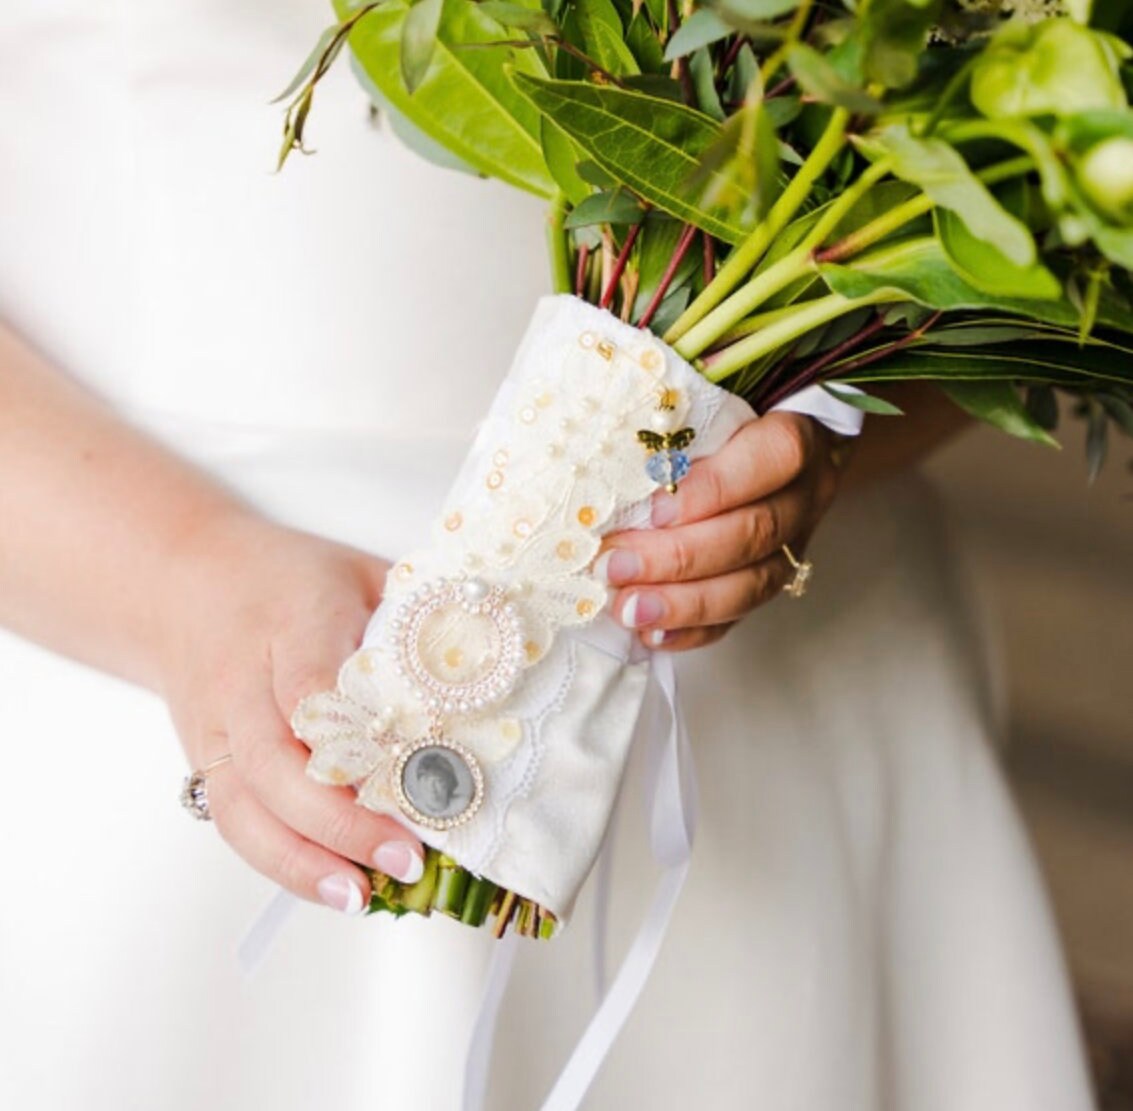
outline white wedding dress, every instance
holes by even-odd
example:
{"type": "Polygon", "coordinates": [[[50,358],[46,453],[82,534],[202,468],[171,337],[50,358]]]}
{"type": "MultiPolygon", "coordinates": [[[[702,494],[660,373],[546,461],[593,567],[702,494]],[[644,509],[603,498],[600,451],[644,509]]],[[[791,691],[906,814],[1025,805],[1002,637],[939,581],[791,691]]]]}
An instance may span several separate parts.
{"type": "MultiPolygon", "coordinates": [[[[271,174],[281,116],[267,101],[289,77],[329,16],[320,0],[3,0],[0,24],[0,315],[123,412],[281,520],[394,556],[421,540],[547,279],[540,203],[501,186],[427,165],[369,122],[364,97],[343,67],[319,93],[309,135],[319,153],[271,174]]],[[[584,1106],[594,1111],[624,1108],[814,1111],[1086,1111],[1091,1105],[1065,973],[1035,867],[997,769],[980,625],[930,489],[912,475],[838,504],[812,546],[818,577],[804,604],[778,601],[754,614],[719,646],[678,661],[701,783],[702,822],[691,873],[653,977],[584,1106]]],[[[233,949],[273,889],[176,804],[184,760],[163,708],[154,698],[4,635],[0,641],[0,720],[4,721],[0,941],[0,1106],[25,1111],[311,1111],[456,1111],[464,1051],[493,940],[445,921],[351,919],[304,904],[254,977],[242,978],[233,949]]],[[[503,1009],[488,1100],[491,1111],[535,1111],[593,1008],[589,885],[568,932],[551,944],[524,944],[503,1009]]],[[[644,909],[653,883],[632,763],[614,847],[611,954],[619,954],[644,909]]],[[[74,574],[82,575],[82,536],[76,537],[74,574]]]]}

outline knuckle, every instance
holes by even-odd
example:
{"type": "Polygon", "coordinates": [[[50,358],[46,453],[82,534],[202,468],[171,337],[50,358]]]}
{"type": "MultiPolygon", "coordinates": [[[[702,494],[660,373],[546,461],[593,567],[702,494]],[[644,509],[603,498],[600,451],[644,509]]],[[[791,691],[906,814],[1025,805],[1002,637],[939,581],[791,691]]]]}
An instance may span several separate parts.
{"type": "Polygon", "coordinates": [[[684,538],[674,535],[671,539],[668,558],[668,570],[673,581],[684,581],[695,578],[698,559],[697,549],[684,538]]]}
{"type": "Polygon", "coordinates": [[[780,468],[792,476],[796,476],[802,472],[806,465],[809,454],[809,439],[806,430],[807,418],[802,419],[779,422],[774,427],[771,440],[770,448],[780,468]]]}
{"type": "Polygon", "coordinates": [[[691,626],[700,627],[708,623],[709,602],[705,591],[698,588],[692,592],[688,600],[687,611],[687,620],[681,623],[691,626]]]}
{"type": "Polygon", "coordinates": [[[329,848],[340,850],[352,845],[358,840],[358,816],[344,806],[332,806],[320,822],[318,841],[329,848]]]}
{"type": "Polygon", "coordinates": [[[745,551],[749,561],[759,560],[776,547],[779,530],[778,512],[770,505],[762,505],[753,508],[745,517],[745,532],[744,537],[745,551]]]}
{"type": "Polygon", "coordinates": [[[272,877],[285,887],[293,891],[301,892],[309,888],[307,863],[308,857],[305,844],[299,837],[284,839],[270,856],[270,865],[272,877]]]}
{"type": "Polygon", "coordinates": [[[745,586],[745,613],[757,607],[769,598],[774,591],[772,578],[774,571],[766,562],[752,566],[750,575],[745,586]]]}
{"type": "Polygon", "coordinates": [[[233,737],[234,742],[232,750],[233,761],[241,776],[251,783],[262,783],[270,778],[275,756],[274,748],[261,737],[253,733],[233,737]]]}
{"type": "Polygon", "coordinates": [[[706,473],[708,505],[704,508],[709,512],[717,512],[727,505],[728,488],[724,473],[721,469],[714,467],[709,467],[706,473]]]}
{"type": "Polygon", "coordinates": [[[275,693],[279,704],[288,717],[306,696],[334,687],[334,681],[327,679],[322,669],[301,665],[295,665],[284,669],[277,673],[275,680],[275,693]]]}

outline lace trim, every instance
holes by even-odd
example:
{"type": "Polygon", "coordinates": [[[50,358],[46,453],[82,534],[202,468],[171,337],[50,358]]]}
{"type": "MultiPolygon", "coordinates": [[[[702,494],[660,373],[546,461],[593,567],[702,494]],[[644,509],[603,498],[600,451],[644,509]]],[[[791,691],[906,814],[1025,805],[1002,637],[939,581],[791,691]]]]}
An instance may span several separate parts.
{"type": "Polygon", "coordinates": [[[402,819],[423,838],[479,874],[490,873],[512,804],[537,789],[543,722],[562,707],[574,680],[576,652],[569,630],[589,625],[605,607],[608,588],[590,572],[604,533],[648,524],[650,498],[661,479],[676,479],[689,460],[709,449],[708,430],[728,395],[702,378],[661,342],[574,298],[544,298],[433,530],[431,545],[395,564],[361,647],[343,666],[336,690],[306,698],[293,717],[295,733],[313,749],[308,772],[322,782],[357,786],[360,804],[402,819]],[[435,821],[414,821],[431,812],[422,797],[404,807],[410,784],[390,780],[409,749],[425,738],[453,742],[434,771],[448,783],[448,800],[434,783],[435,821]],[[482,799],[470,813],[457,812],[464,777],[459,752],[469,753],[468,784],[482,776],[482,799]]]}

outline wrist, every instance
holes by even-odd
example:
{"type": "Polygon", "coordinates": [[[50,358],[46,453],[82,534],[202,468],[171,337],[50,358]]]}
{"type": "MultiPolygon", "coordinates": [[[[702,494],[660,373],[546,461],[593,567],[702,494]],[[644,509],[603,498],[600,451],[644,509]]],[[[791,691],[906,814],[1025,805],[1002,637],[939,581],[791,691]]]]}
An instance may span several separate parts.
{"type": "Polygon", "coordinates": [[[152,674],[146,685],[166,697],[176,674],[184,669],[193,652],[201,621],[213,622],[240,602],[231,589],[231,582],[250,554],[271,549],[273,536],[283,529],[231,498],[205,498],[198,504],[185,507],[159,546],[157,586],[143,637],[152,674]]]}

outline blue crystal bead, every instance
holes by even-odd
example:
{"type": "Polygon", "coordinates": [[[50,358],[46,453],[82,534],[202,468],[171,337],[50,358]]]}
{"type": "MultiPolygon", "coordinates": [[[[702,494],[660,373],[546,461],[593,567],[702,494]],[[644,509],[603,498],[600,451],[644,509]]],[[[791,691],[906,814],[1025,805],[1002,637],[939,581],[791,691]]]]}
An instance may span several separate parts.
{"type": "Polygon", "coordinates": [[[650,479],[662,486],[675,485],[689,473],[690,461],[687,455],[682,451],[670,448],[659,450],[649,456],[645,463],[645,470],[650,479]]]}

